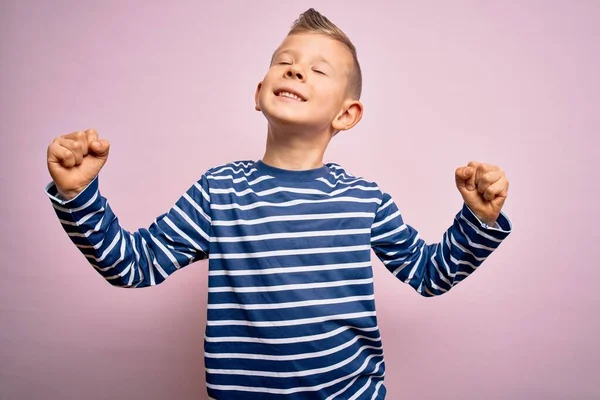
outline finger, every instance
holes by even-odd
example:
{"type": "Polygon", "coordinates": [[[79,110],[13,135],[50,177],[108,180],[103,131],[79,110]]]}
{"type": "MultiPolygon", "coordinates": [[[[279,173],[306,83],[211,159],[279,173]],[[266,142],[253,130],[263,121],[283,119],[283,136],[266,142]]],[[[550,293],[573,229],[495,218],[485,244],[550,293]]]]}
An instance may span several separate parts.
{"type": "Polygon", "coordinates": [[[503,172],[499,170],[494,170],[483,173],[476,182],[477,189],[479,193],[483,194],[487,189],[491,185],[500,179],[504,176],[503,172]]]}
{"type": "Polygon", "coordinates": [[[99,144],[92,144],[97,141],[98,141],[98,131],[97,133],[95,129],[89,129],[85,131],[85,132],[87,136],[88,147],[88,151],[92,150],[93,152],[93,148],[99,144]]]}
{"type": "Polygon", "coordinates": [[[80,144],[83,156],[87,155],[88,153],[88,140],[86,131],[77,131],[69,134],[63,135],[62,134],[61,138],[71,140],[78,142],[80,144]]]}
{"type": "Polygon", "coordinates": [[[470,167],[460,167],[455,170],[455,176],[457,180],[464,181],[468,180],[472,175],[474,173],[474,169],[470,167]]]}
{"type": "Polygon", "coordinates": [[[478,171],[479,167],[481,163],[474,161],[470,161],[468,164],[469,167],[473,168],[474,172],[469,178],[466,182],[466,188],[469,190],[474,190],[476,187],[476,178],[478,171]]]}
{"type": "Polygon", "coordinates": [[[71,166],[71,158],[69,155],[67,159],[70,167],[81,164],[83,160],[84,155],[83,154],[83,147],[80,141],[71,139],[67,139],[60,137],[55,139],[55,142],[59,145],[74,154],[72,158],[74,162],[71,166]]]}
{"type": "Polygon", "coordinates": [[[66,147],[62,146],[58,137],[50,145],[48,149],[48,163],[57,163],[63,166],[63,167],[70,168],[76,165],[76,157],[72,150],[66,147]]]}
{"type": "Polygon", "coordinates": [[[499,170],[500,169],[496,166],[488,164],[479,163],[476,169],[474,181],[474,185],[477,186],[478,183],[481,179],[483,175],[491,171],[499,170]]]}
{"type": "Polygon", "coordinates": [[[492,184],[487,187],[483,194],[484,198],[489,201],[493,200],[498,197],[506,197],[508,189],[508,181],[503,177],[492,184]]]}
{"type": "Polygon", "coordinates": [[[89,129],[85,131],[87,138],[88,147],[90,147],[92,143],[98,140],[98,134],[96,130],[94,129],[89,129]]]}
{"type": "Polygon", "coordinates": [[[108,156],[109,151],[110,147],[110,143],[105,139],[101,139],[95,141],[91,144],[90,151],[93,152],[96,157],[103,158],[107,158],[108,156]]]}

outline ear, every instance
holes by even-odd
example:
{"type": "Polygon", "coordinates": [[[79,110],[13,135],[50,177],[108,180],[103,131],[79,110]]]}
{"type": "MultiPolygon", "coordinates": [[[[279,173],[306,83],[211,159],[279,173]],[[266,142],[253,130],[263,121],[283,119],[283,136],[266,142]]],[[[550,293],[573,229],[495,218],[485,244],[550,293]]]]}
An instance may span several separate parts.
{"type": "Polygon", "coordinates": [[[332,126],[335,132],[340,131],[348,130],[355,126],[362,119],[363,111],[363,106],[361,102],[357,100],[347,100],[344,104],[342,111],[340,112],[332,122],[332,126]]]}
{"type": "Polygon", "coordinates": [[[255,93],[255,110],[257,111],[261,111],[261,109],[259,103],[259,97],[260,91],[262,87],[262,82],[263,81],[259,82],[255,93]]]}

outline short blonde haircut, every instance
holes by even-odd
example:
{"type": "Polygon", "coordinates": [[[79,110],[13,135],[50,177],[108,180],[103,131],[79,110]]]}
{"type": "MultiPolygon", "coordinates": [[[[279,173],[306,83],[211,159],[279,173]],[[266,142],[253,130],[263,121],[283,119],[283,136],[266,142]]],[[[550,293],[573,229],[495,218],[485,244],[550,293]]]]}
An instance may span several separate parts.
{"type": "Polygon", "coordinates": [[[323,15],[314,9],[310,8],[299,16],[299,17],[293,24],[287,36],[299,33],[316,33],[325,35],[344,44],[351,52],[353,60],[353,67],[349,73],[348,90],[349,95],[355,99],[360,99],[362,88],[362,74],[360,65],[358,61],[357,52],[355,47],[347,35],[339,28],[323,15]]]}

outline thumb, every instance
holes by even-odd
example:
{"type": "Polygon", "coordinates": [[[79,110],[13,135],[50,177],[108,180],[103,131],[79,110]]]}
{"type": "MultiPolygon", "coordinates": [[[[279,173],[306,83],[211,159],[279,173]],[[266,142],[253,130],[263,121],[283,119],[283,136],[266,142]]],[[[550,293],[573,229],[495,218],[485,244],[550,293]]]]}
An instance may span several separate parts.
{"type": "Polygon", "coordinates": [[[108,156],[109,151],[110,147],[110,143],[105,139],[101,139],[99,140],[95,140],[90,144],[89,148],[93,154],[95,156],[99,158],[106,159],[108,156]]]}

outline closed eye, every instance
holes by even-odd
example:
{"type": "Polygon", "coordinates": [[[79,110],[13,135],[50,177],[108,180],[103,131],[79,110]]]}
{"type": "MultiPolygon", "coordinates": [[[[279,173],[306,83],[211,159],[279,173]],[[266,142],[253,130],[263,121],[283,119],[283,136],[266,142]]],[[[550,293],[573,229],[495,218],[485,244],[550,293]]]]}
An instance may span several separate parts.
{"type": "Polygon", "coordinates": [[[314,72],[324,75],[326,75],[323,71],[315,69],[313,69],[314,72]]]}

